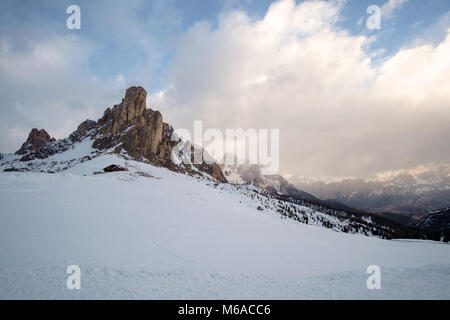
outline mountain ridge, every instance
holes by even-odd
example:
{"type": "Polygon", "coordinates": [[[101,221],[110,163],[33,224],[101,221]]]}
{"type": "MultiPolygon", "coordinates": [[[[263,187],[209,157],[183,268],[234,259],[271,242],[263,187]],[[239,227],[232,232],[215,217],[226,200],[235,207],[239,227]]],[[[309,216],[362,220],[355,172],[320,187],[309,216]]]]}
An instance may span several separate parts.
{"type": "Polygon", "coordinates": [[[367,180],[363,179],[345,179],[340,181],[327,183],[318,181],[309,183],[300,181],[291,181],[295,186],[310,193],[320,199],[337,201],[354,208],[380,213],[387,212],[397,214],[426,214],[433,210],[450,206],[450,165],[442,164],[429,164],[412,168],[379,174],[376,178],[367,180]]]}
{"type": "MultiPolygon", "coordinates": [[[[206,174],[221,182],[227,182],[218,164],[211,162],[193,163],[194,152],[205,152],[193,147],[187,142],[185,143],[174,135],[174,128],[163,121],[161,113],[147,108],[146,102],[147,96],[146,90],[141,87],[131,87],[126,90],[125,96],[121,103],[105,110],[103,115],[98,121],[88,120],[81,123],[74,132],[64,139],[56,140],[49,135],[44,129],[32,129],[27,140],[16,153],[22,162],[31,161],[37,159],[45,159],[53,155],[64,152],[73,148],[74,144],[89,138],[92,140],[92,147],[99,153],[113,153],[125,156],[138,161],[145,161],[153,165],[165,167],[173,171],[192,174],[206,174]],[[176,165],[172,159],[172,152],[178,144],[182,144],[183,148],[179,150],[178,155],[183,161],[176,165]]],[[[95,154],[88,157],[96,157],[95,154]]]]}

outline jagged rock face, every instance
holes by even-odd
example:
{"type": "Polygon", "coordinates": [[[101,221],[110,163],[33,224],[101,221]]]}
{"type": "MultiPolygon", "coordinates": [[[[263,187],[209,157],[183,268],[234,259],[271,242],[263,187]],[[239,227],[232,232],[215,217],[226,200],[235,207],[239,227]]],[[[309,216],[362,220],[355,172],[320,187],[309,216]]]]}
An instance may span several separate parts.
{"type": "MultiPolygon", "coordinates": [[[[190,171],[185,167],[181,166],[177,166],[172,162],[171,155],[173,148],[177,145],[179,141],[172,141],[173,128],[163,121],[161,113],[147,108],[146,104],[147,92],[142,87],[132,87],[127,90],[122,103],[106,110],[103,116],[98,122],[100,135],[94,142],[93,147],[100,150],[105,150],[114,148],[114,152],[119,153],[123,151],[138,161],[146,160],[155,165],[163,166],[175,171],[183,172],[190,171]]],[[[217,180],[223,182],[227,182],[220,167],[216,164],[209,164],[203,163],[199,165],[194,165],[201,171],[207,173],[217,180]]]]}
{"type": "Polygon", "coordinates": [[[73,132],[69,137],[73,142],[78,141],[79,141],[84,137],[88,134],[87,133],[95,129],[97,129],[98,123],[92,120],[86,120],[79,125],[76,131],[73,132]]]}
{"type": "Polygon", "coordinates": [[[97,132],[97,122],[90,120],[86,120],[78,126],[77,130],[75,131],[67,138],[57,141],[54,139],[42,146],[36,150],[31,150],[27,152],[21,157],[20,161],[30,161],[36,159],[45,159],[55,154],[67,151],[69,149],[73,146],[74,143],[79,142],[88,136],[94,137],[97,132]]]}
{"type": "Polygon", "coordinates": [[[102,125],[101,132],[104,134],[110,134],[115,135],[125,131],[129,127],[133,125],[138,125],[143,126],[145,123],[144,113],[150,114],[155,113],[150,109],[146,112],[146,104],[147,92],[142,87],[132,87],[127,89],[125,97],[122,101],[122,103],[113,107],[112,109],[108,108],[104,113],[103,117],[98,122],[101,127],[102,125]]]}
{"type": "Polygon", "coordinates": [[[98,121],[100,136],[95,141],[93,146],[100,150],[115,148],[115,152],[119,153],[123,150],[137,160],[147,159],[156,164],[158,158],[163,158],[170,154],[172,147],[177,143],[170,141],[173,130],[168,124],[164,123],[160,112],[146,109],[146,104],[147,92],[142,87],[131,87],[126,91],[126,95],[121,104],[114,106],[112,109],[108,108],[104,113],[103,117],[98,121]],[[163,142],[163,137],[167,140],[163,142]]]}
{"type": "Polygon", "coordinates": [[[23,155],[29,152],[38,150],[39,149],[45,145],[50,142],[55,141],[55,139],[50,137],[50,135],[43,129],[39,130],[35,128],[34,127],[29,134],[28,138],[24,144],[22,146],[16,153],[16,154],[21,155],[23,155]]]}

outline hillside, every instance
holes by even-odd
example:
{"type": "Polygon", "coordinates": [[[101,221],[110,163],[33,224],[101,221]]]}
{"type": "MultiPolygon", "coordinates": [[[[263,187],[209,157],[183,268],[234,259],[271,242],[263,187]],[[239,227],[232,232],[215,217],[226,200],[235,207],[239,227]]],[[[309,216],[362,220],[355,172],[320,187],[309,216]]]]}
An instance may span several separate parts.
{"type": "Polygon", "coordinates": [[[413,220],[410,224],[415,227],[423,231],[428,239],[432,239],[437,241],[450,242],[450,208],[444,208],[446,209],[436,210],[431,212],[422,218],[417,220],[413,220]]]}
{"type": "Polygon", "coordinates": [[[259,203],[251,198],[251,188],[243,192],[227,184],[221,185],[211,180],[172,172],[166,169],[121,158],[116,155],[104,155],[55,174],[28,172],[6,172],[0,174],[0,202],[2,206],[0,218],[0,298],[168,298],[172,299],[227,298],[295,299],[306,298],[358,299],[399,298],[449,299],[450,289],[443,281],[450,271],[450,247],[446,244],[423,241],[387,241],[376,238],[343,233],[286,219],[272,210],[257,211],[259,203]],[[382,291],[371,291],[366,288],[366,267],[377,263],[382,269],[382,291]],[[73,264],[79,265],[82,272],[81,291],[71,291],[65,288],[66,267],[73,264]],[[130,170],[121,172],[93,174],[113,163],[130,170]]]}

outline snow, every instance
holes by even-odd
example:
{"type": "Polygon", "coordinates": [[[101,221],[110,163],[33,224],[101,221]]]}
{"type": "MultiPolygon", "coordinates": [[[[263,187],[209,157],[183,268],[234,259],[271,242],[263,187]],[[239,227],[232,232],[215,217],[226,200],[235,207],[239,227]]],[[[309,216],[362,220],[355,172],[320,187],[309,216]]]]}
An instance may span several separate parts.
{"type": "Polygon", "coordinates": [[[86,161],[86,157],[93,157],[97,152],[92,147],[93,142],[89,136],[82,141],[69,146],[69,149],[64,152],[57,153],[45,159],[36,159],[29,161],[18,161],[22,156],[12,155],[5,155],[4,159],[0,161],[0,171],[3,171],[3,169],[12,167],[17,168],[25,168],[32,171],[51,172],[58,172],[63,171],[80,163],[86,161]]]}
{"type": "Polygon", "coordinates": [[[69,161],[73,159],[79,159],[94,152],[94,150],[92,147],[93,142],[91,138],[89,136],[79,143],[74,144],[74,146],[70,149],[64,152],[55,154],[47,159],[46,160],[47,162],[56,161],[69,161]]]}
{"type": "MultiPolygon", "coordinates": [[[[0,173],[0,298],[7,299],[23,298],[106,299],[312,299],[450,299],[450,245],[428,241],[389,241],[357,235],[339,233],[325,228],[302,224],[279,216],[270,210],[257,211],[257,202],[248,196],[251,188],[243,190],[231,185],[217,185],[206,179],[200,179],[111,155],[102,155],[55,174],[28,172],[0,173]],[[380,265],[382,272],[382,290],[368,290],[366,269],[369,265],[380,265]],[[67,267],[74,264],[81,267],[81,290],[68,290],[65,285],[67,267]],[[92,174],[111,164],[126,166],[131,171],[96,175],[92,174]]],[[[72,155],[61,155],[60,161],[90,152],[86,146],[80,146],[72,155]]]]}
{"type": "Polygon", "coordinates": [[[234,170],[232,172],[231,170],[227,176],[227,180],[232,183],[237,184],[243,184],[244,182],[240,175],[234,170]]]}

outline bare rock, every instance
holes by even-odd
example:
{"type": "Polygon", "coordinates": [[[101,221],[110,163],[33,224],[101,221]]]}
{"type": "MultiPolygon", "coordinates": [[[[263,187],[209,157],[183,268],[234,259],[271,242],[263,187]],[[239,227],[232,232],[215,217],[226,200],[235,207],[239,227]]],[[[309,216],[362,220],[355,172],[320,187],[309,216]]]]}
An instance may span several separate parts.
{"type": "MultiPolygon", "coordinates": [[[[102,150],[112,149],[117,153],[125,152],[134,159],[138,161],[147,161],[153,165],[162,166],[174,171],[188,173],[192,171],[192,166],[178,166],[173,163],[171,159],[172,151],[179,141],[172,141],[173,128],[168,124],[163,122],[163,118],[160,112],[150,109],[146,109],[146,104],[147,92],[141,87],[131,87],[126,92],[125,97],[120,104],[108,109],[104,112],[103,116],[98,122],[99,129],[101,134],[94,142],[93,147],[102,150]]],[[[221,168],[216,164],[209,164],[205,162],[196,166],[199,170],[208,174],[215,179],[222,182],[226,182],[226,179],[222,172],[221,168]]]]}
{"type": "Polygon", "coordinates": [[[118,165],[111,165],[107,167],[102,170],[106,173],[116,172],[127,171],[128,171],[128,169],[120,166],[118,165]]]}
{"type": "Polygon", "coordinates": [[[132,87],[127,89],[125,97],[120,104],[115,106],[111,110],[110,108],[106,109],[102,118],[98,122],[101,127],[102,125],[102,133],[115,135],[125,131],[129,127],[136,124],[142,124],[142,118],[146,109],[146,103],[147,93],[145,89],[141,87],[132,87]]]}
{"type": "MultiPolygon", "coordinates": [[[[96,122],[92,120],[86,120],[79,125],[76,131],[73,132],[69,137],[73,142],[77,141],[81,141],[90,131],[94,131],[98,126],[97,122],[96,122]]],[[[95,132],[92,133],[96,133],[96,130],[95,132]]]]}
{"type": "Polygon", "coordinates": [[[103,116],[98,122],[100,129],[101,136],[94,141],[93,147],[102,150],[114,148],[115,152],[119,153],[124,151],[136,160],[142,161],[144,158],[156,165],[160,164],[161,156],[166,157],[170,152],[174,144],[170,141],[171,135],[164,135],[169,129],[169,125],[164,123],[161,113],[150,109],[146,109],[146,104],[147,92],[141,87],[132,87],[127,90],[122,103],[106,110],[103,116]],[[162,141],[165,136],[166,141],[162,141]]]}
{"type": "Polygon", "coordinates": [[[123,103],[127,111],[127,121],[132,121],[137,118],[143,115],[143,113],[146,108],[146,102],[147,94],[146,90],[141,87],[131,87],[126,90],[126,94],[123,103]]]}
{"type": "Polygon", "coordinates": [[[203,162],[203,163],[199,165],[195,165],[199,170],[204,172],[208,174],[216,180],[220,182],[226,183],[227,181],[226,177],[224,175],[220,166],[216,163],[209,164],[205,162],[203,162]]]}
{"type": "Polygon", "coordinates": [[[30,171],[29,169],[25,168],[16,168],[12,167],[14,168],[7,168],[2,171],[7,172],[26,172],[30,171]]]}
{"type": "Polygon", "coordinates": [[[18,155],[23,155],[32,151],[35,151],[46,145],[46,144],[50,142],[55,141],[55,139],[50,137],[50,135],[43,129],[39,130],[35,128],[34,127],[29,134],[28,138],[24,144],[22,146],[16,153],[18,155]]]}

